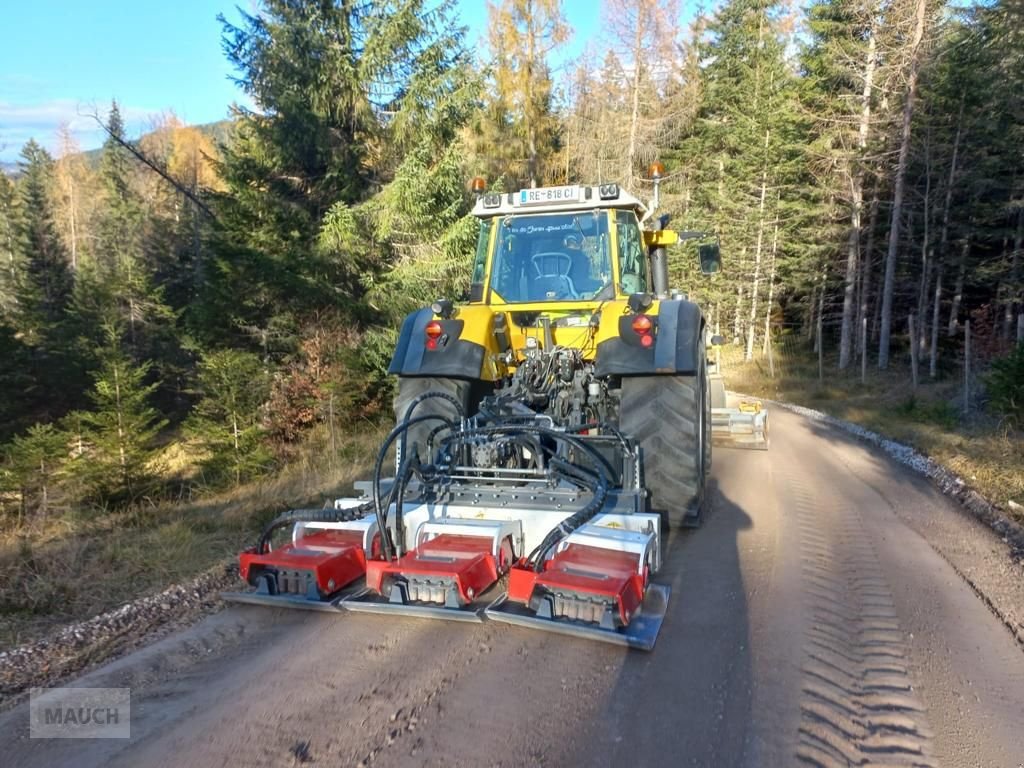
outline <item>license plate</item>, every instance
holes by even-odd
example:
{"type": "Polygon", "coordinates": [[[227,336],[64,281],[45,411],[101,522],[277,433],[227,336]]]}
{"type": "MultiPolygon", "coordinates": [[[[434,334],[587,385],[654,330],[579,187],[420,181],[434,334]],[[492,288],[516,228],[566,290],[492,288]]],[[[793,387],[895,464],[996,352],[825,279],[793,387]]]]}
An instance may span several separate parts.
{"type": "Polygon", "coordinates": [[[516,204],[520,206],[539,205],[578,202],[580,197],[580,186],[570,186],[530,189],[521,189],[516,199],[516,204]]]}

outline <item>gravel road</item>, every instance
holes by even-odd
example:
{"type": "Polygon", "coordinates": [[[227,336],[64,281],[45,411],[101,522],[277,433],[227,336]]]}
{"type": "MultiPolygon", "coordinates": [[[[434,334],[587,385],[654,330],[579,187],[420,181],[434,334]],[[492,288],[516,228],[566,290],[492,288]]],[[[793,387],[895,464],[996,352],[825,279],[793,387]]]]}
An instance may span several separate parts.
{"type": "Polygon", "coordinates": [[[661,580],[674,590],[657,648],[650,654],[496,624],[469,625],[367,615],[335,615],[234,606],[77,680],[76,686],[132,687],[131,740],[29,740],[24,705],[0,717],[0,764],[12,766],[475,766],[684,766],[895,765],[1017,768],[1024,764],[1024,651],[1012,633],[1024,631],[1024,573],[1006,544],[920,478],[831,427],[785,411],[774,411],[771,452],[716,449],[706,526],[672,536],[661,580]]]}

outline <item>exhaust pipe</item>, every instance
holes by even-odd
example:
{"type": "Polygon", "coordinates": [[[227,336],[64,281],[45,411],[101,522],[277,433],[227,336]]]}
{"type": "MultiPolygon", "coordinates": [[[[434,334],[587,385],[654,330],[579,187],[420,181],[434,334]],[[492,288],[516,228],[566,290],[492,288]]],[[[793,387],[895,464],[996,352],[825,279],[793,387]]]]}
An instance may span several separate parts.
{"type": "Polygon", "coordinates": [[[667,250],[665,246],[657,246],[651,250],[651,257],[652,275],[654,292],[659,299],[667,298],[669,290],[668,285],[669,280],[668,273],[668,267],[667,250]]]}

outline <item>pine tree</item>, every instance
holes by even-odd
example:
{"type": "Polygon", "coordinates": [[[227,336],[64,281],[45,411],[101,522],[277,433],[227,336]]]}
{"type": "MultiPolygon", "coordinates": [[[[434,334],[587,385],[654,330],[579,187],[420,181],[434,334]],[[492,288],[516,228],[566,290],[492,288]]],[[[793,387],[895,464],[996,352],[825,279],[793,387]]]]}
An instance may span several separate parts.
{"type": "Polygon", "coordinates": [[[35,424],[26,433],[13,439],[7,448],[2,482],[21,497],[20,509],[23,515],[35,514],[45,516],[65,502],[62,485],[65,475],[67,463],[67,436],[52,424],[35,424]]]}
{"type": "Polygon", "coordinates": [[[271,456],[263,442],[264,434],[261,408],[269,397],[270,383],[266,367],[255,354],[235,350],[221,350],[204,354],[199,364],[196,387],[200,397],[187,424],[187,433],[198,441],[207,455],[202,462],[204,479],[212,486],[228,482],[237,485],[265,471],[272,462],[271,456]]]}
{"type": "Polygon", "coordinates": [[[94,385],[89,397],[92,403],[92,410],[80,413],[89,447],[76,462],[76,469],[98,499],[105,500],[134,500],[149,490],[154,477],[155,438],[168,423],[149,402],[157,385],[146,381],[152,367],[148,362],[136,363],[122,347],[123,330],[111,324],[103,328],[106,344],[98,350],[99,368],[94,374],[94,385]]]}
{"type": "MultiPolygon", "coordinates": [[[[813,119],[807,150],[810,172],[837,195],[849,224],[844,263],[840,270],[843,277],[843,299],[838,368],[847,369],[852,359],[856,321],[861,314],[856,294],[861,268],[861,252],[867,155],[869,144],[873,137],[879,26],[881,21],[881,10],[876,0],[821,0],[808,9],[808,23],[811,39],[801,58],[803,72],[802,99],[813,119]]],[[[830,222],[831,226],[838,227],[841,222],[830,222]]]]}
{"type": "Polygon", "coordinates": [[[364,261],[366,247],[353,254],[316,248],[322,223],[331,206],[354,205],[387,180],[399,161],[394,152],[415,144],[415,134],[444,115],[443,105],[457,84],[448,77],[465,59],[461,30],[450,23],[450,2],[429,9],[425,1],[372,0],[360,4],[302,3],[268,0],[258,15],[246,15],[240,27],[224,22],[226,52],[239,73],[239,83],[262,111],[239,110],[236,136],[219,167],[228,190],[217,199],[218,220],[213,232],[214,262],[209,265],[204,292],[189,322],[199,336],[217,342],[248,340],[267,352],[280,354],[294,348],[302,317],[315,307],[344,306],[355,315],[364,291],[362,277],[374,267],[364,261]]]}
{"type": "Polygon", "coordinates": [[[13,321],[16,305],[19,244],[19,232],[22,228],[18,195],[15,185],[4,173],[0,172],[0,317],[13,321]]]}
{"type": "Polygon", "coordinates": [[[66,254],[55,229],[49,193],[52,185],[53,161],[49,153],[31,139],[22,150],[20,166],[22,175],[18,183],[21,214],[15,234],[21,257],[18,263],[16,325],[29,345],[39,350],[42,355],[60,350],[62,345],[61,334],[72,289],[72,279],[66,254]]]}
{"type": "Polygon", "coordinates": [[[94,257],[79,269],[75,299],[75,310],[79,332],[87,349],[102,349],[110,343],[104,336],[114,327],[126,334],[122,341],[124,352],[137,361],[150,361],[160,367],[165,360],[173,357],[177,346],[173,338],[174,314],[164,300],[162,287],[155,284],[152,265],[146,257],[147,214],[133,185],[136,161],[121,143],[126,139],[118,105],[113,102],[106,127],[110,135],[102,149],[99,174],[103,192],[103,206],[97,221],[98,239],[94,257]]]}
{"type": "MultiPolygon", "coordinates": [[[[701,48],[700,59],[708,62],[702,71],[701,102],[693,132],[682,144],[682,154],[693,159],[692,177],[693,201],[689,206],[684,228],[715,231],[732,256],[727,274],[711,283],[717,294],[709,297],[711,303],[719,306],[722,325],[731,325],[735,339],[745,341],[747,357],[751,356],[756,342],[769,268],[774,231],[784,190],[790,187],[800,169],[793,147],[801,130],[795,107],[793,77],[784,59],[785,47],[775,16],[775,5],[763,0],[733,0],[722,6],[707,27],[709,38],[701,48]]],[[[776,246],[786,250],[786,239],[776,246]]]]}

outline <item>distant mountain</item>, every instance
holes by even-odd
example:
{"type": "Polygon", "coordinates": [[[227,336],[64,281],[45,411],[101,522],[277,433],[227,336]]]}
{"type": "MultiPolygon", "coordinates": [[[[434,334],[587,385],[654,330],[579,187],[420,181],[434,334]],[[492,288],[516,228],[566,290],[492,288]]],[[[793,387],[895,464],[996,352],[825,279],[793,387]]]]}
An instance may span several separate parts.
{"type": "MultiPolygon", "coordinates": [[[[234,121],[226,119],[219,121],[193,126],[201,132],[209,137],[216,143],[229,143],[234,121]]],[[[102,153],[102,147],[80,153],[91,167],[98,166],[102,153]]],[[[0,161],[0,172],[12,178],[16,177],[19,172],[18,163],[13,161],[0,161]]],[[[143,136],[132,140],[135,144],[149,134],[144,134],[143,136]]]]}
{"type": "MultiPolygon", "coordinates": [[[[216,143],[228,142],[234,125],[232,120],[226,119],[215,122],[191,126],[208,136],[216,143]]],[[[81,153],[88,164],[94,167],[98,165],[102,154],[102,147],[81,153]]],[[[137,145],[140,141],[151,134],[147,133],[140,137],[131,139],[132,143],[137,145]]]]}

